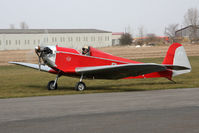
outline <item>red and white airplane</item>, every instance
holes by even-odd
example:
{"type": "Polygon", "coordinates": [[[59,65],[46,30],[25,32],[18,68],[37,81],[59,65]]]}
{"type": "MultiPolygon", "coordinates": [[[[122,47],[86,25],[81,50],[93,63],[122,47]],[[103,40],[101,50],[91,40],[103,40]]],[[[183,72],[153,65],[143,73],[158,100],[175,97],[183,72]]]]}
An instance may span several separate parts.
{"type": "Polygon", "coordinates": [[[82,82],[83,78],[96,79],[123,79],[146,78],[152,78],[163,77],[168,79],[172,81],[172,77],[182,74],[187,73],[191,71],[191,66],[186,54],[183,46],[179,43],[175,43],[170,46],[162,64],[148,63],[143,63],[123,58],[112,55],[98,50],[92,47],[88,47],[87,51],[87,54],[83,54],[74,49],[61,47],[57,46],[39,46],[35,48],[35,51],[38,56],[39,60],[39,64],[35,64],[19,62],[8,62],[10,63],[24,66],[55,74],[57,75],[55,80],[49,82],[47,86],[48,90],[53,90],[57,89],[57,81],[60,76],[64,76],[79,77],[81,81],[76,84],[75,89],[78,91],[82,91],[87,88],[85,84],[86,83],[82,82]],[[44,64],[41,64],[42,59],[44,64]]]}

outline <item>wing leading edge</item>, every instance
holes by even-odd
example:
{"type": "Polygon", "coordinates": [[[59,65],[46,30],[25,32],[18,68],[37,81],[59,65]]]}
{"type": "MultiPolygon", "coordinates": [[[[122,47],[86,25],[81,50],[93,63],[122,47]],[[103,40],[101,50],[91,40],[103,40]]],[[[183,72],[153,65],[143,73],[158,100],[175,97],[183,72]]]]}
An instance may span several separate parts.
{"type": "MultiPolygon", "coordinates": [[[[39,65],[38,64],[34,64],[21,62],[9,62],[10,64],[14,64],[23,66],[35,69],[39,70],[39,65]]],[[[41,65],[41,71],[45,71],[48,72],[52,69],[51,68],[47,66],[41,65]]]]}

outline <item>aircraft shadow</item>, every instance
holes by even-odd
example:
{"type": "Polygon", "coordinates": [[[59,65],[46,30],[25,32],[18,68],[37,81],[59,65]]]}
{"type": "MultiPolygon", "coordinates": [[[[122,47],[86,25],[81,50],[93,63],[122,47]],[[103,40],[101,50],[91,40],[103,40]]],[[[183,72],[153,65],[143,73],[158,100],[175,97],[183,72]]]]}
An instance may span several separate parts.
{"type": "MultiPolygon", "coordinates": [[[[146,91],[147,89],[148,88],[144,88],[144,87],[140,89],[133,86],[144,86],[142,85],[146,86],[146,85],[150,86],[150,89],[152,85],[171,85],[176,83],[170,82],[160,82],[158,83],[129,83],[113,85],[108,85],[92,86],[88,87],[87,90],[116,90],[121,91],[119,90],[124,91],[146,91]],[[120,88],[118,88],[116,87],[120,86],[120,88]],[[133,87],[131,88],[128,87],[133,87]]],[[[182,84],[181,82],[177,82],[176,84],[182,84]]]]}
{"type": "MultiPolygon", "coordinates": [[[[115,91],[146,91],[147,89],[148,88],[144,88],[144,87],[140,89],[133,86],[147,86],[147,85],[151,88],[152,85],[171,85],[175,83],[169,81],[167,82],[160,82],[156,83],[152,82],[148,83],[141,83],[143,82],[137,83],[127,83],[111,85],[102,85],[96,86],[98,85],[94,86],[93,85],[91,86],[87,86],[87,89],[85,90],[92,90],[96,91],[99,90],[112,91],[110,90],[115,91]],[[129,88],[130,87],[132,88],[129,88]]],[[[47,89],[46,86],[36,85],[29,85],[25,87],[32,88],[39,88],[43,90],[43,89],[45,90],[47,89]]],[[[73,91],[74,89],[74,87],[62,86],[57,86],[59,87],[58,90],[69,90],[73,91]]],[[[181,82],[177,82],[176,84],[182,84],[181,82]]]]}

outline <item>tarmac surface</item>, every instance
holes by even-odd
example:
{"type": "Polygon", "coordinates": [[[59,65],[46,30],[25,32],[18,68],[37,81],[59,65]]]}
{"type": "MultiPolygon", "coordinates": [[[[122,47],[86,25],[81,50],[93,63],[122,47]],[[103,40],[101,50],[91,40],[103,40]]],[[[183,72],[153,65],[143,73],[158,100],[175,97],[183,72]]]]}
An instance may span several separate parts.
{"type": "Polygon", "coordinates": [[[130,133],[134,132],[145,133],[186,133],[199,133],[199,88],[189,88],[185,89],[162,90],[152,91],[133,92],[113,93],[89,94],[74,95],[56,96],[35,97],[29,98],[0,99],[0,133],[41,133],[60,133],[64,132],[75,133],[130,133]]]}

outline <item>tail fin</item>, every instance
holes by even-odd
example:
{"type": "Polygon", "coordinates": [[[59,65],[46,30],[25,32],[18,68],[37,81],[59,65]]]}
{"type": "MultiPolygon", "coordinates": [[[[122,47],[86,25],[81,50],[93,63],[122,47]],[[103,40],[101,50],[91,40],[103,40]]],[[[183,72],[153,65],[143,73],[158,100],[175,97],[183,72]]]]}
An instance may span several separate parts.
{"type": "Polygon", "coordinates": [[[172,70],[172,76],[176,76],[182,74],[187,73],[191,71],[191,66],[185,51],[183,46],[181,44],[177,43],[173,43],[169,48],[162,64],[167,65],[180,66],[185,67],[190,69],[186,70],[181,70],[175,71],[177,70],[172,70]]]}

